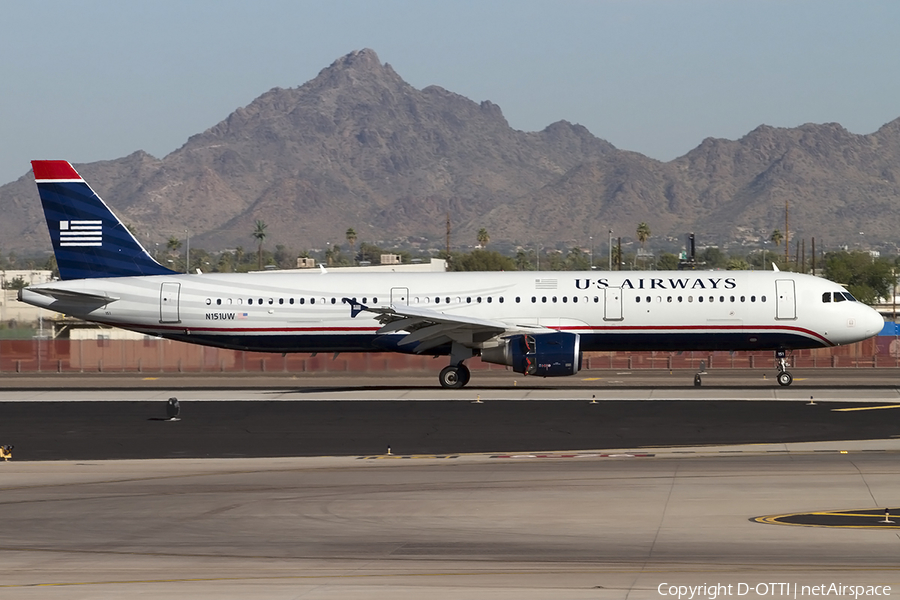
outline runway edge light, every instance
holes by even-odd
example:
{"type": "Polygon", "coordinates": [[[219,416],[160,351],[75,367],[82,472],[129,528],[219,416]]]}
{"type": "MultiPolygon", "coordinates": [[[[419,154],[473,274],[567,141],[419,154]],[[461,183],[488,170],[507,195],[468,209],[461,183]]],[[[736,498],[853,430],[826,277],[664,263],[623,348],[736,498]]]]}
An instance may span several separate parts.
{"type": "Polygon", "coordinates": [[[4,445],[0,447],[0,458],[3,458],[4,461],[7,461],[12,458],[12,451],[15,447],[12,445],[4,445]]]}

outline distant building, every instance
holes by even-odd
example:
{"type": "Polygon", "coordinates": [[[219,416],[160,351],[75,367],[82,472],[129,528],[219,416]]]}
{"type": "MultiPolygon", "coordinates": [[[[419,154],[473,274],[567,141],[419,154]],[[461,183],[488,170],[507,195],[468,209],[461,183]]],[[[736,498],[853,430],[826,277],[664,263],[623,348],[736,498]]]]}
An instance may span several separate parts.
{"type": "Polygon", "coordinates": [[[397,254],[381,254],[380,259],[380,265],[397,265],[401,264],[401,256],[397,254]]]}
{"type": "Polygon", "coordinates": [[[304,257],[298,257],[297,260],[297,269],[311,269],[316,267],[316,263],[314,258],[304,257]]]}

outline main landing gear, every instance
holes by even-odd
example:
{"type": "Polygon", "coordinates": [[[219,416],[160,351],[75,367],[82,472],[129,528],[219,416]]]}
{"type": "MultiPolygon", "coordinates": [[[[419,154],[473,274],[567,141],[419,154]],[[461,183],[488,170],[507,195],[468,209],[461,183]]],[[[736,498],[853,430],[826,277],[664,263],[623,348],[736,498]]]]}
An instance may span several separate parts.
{"type": "Polygon", "coordinates": [[[454,341],[451,346],[450,359],[450,365],[442,369],[439,375],[439,382],[443,388],[447,388],[456,389],[464,387],[469,381],[470,377],[470,370],[462,363],[475,355],[473,349],[458,342],[454,341]]]}
{"type": "Polygon", "coordinates": [[[783,350],[776,350],[776,358],[778,361],[777,367],[778,371],[777,380],[780,386],[786,387],[791,385],[793,378],[790,372],[787,371],[786,352],[783,350]]]}
{"type": "Polygon", "coordinates": [[[470,381],[470,370],[463,364],[458,365],[450,365],[441,370],[439,377],[440,384],[444,388],[462,388],[470,381]]]}

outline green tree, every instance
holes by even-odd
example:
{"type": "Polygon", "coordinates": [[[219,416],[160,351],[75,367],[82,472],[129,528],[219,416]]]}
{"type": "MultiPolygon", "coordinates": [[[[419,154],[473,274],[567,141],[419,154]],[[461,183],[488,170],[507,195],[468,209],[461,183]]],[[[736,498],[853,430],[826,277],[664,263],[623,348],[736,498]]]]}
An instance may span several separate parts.
{"type": "Polygon", "coordinates": [[[450,264],[450,269],[454,271],[513,271],[517,269],[516,263],[511,258],[494,251],[480,250],[477,249],[470,253],[465,253],[454,254],[450,264]]]}
{"type": "Polygon", "coordinates": [[[565,259],[565,270],[575,271],[586,270],[590,270],[590,256],[578,247],[575,247],[570,250],[565,259]]]}
{"type": "Polygon", "coordinates": [[[268,225],[264,221],[257,219],[255,222],[255,228],[251,236],[256,239],[258,243],[258,250],[257,254],[258,262],[258,270],[262,270],[262,246],[264,241],[267,236],[266,230],[268,225]]]}
{"type": "Polygon", "coordinates": [[[641,222],[637,227],[636,232],[637,238],[641,245],[642,250],[643,249],[646,241],[651,237],[651,231],[649,226],[645,222],[641,222]]]}
{"type": "Polygon", "coordinates": [[[783,234],[776,228],[772,233],[770,239],[774,244],[778,247],[784,238],[783,234]]]}
{"type": "Polygon", "coordinates": [[[656,267],[660,270],[673,270],[677,269],[679,259],[677,255],[666,252],[662,252],[657,259],[656,267]]]}
{"type": "Polygon", "coordinates": [[[518,249],[515,260],[518,271],[530,271],[535,270],[535,260],[536,256],[534,250],[518,249]]]}
{"type": "Polygon", "coordinates": [[[178,252],[182,245],[182,241],[176,236],[172,235],[168,239],[166,247],[167,247],[167,251],[171,254],[178,252]]]}
{"type": "Polygon", "coordinates": [[[748,262],[744,258],[738,257],[729,258],[727,265],[727,270],[748,270],[750,266],[748,262]]]}
{"type": "Polygon", "coordinates": [[[355,244],[357,240],[357,234],[354,229],[351,227],[345,231],[345,237],[347,241],[350,246],[351,257],[355,256],[355,244]]]}
{"type": "Polygon", "coordinates": [[[490,236],[485,228],[481,227],[477,233],[477,240],[479,245],[482,249],[486,248],[486,247],[490,240],[490,236]]]}
{"type": "Polygon", "coordinates": [[[828,252],[825,257],[825,267],[824,274],[826,278],[845,286],[852,295],[862,302],[869,304],[875,303],[879,298],[888,298],[893,292],[893,283],[894,279],[891,262],[883,258],[875,259],[867,253],[858,251],[852,252],[828,252]]]}

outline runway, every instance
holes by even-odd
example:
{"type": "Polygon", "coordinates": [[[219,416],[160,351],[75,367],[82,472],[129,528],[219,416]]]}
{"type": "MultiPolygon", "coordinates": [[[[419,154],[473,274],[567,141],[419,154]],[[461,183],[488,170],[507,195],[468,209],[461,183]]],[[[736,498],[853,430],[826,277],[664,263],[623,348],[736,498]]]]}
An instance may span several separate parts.
{"type": "Polygon", "coordinates": [[[507,387],[492,381],[447,399],[445,391],[394,382],[394,399],[368,397],[392,392],[390,383],[329,385],[226,386],[181,379],[182,388],[96,380],[78,391],[64,385],[19,388],[6,377],[0,397],[0,444],[17,435],[13,460],[0,466],[0,597],[7,598],[329,598],[639,599],[677,596],[680,586],[724,585],[717,597],[813,597],[812,586],[835,584],[900,589],[900,529],[797,527],[757,522],[760,517],[816,512],[900,510],[900,430],[897,393],[890,383],[811,388],[817,404],[809,405],[808,390],[750,387],[741,399],[740,388],[619,386],[611,391],[590,380],[563,386],[507,387]],[[184,397],[181,422],[164,422],[164,399],[170,393],[184,397]]]}

